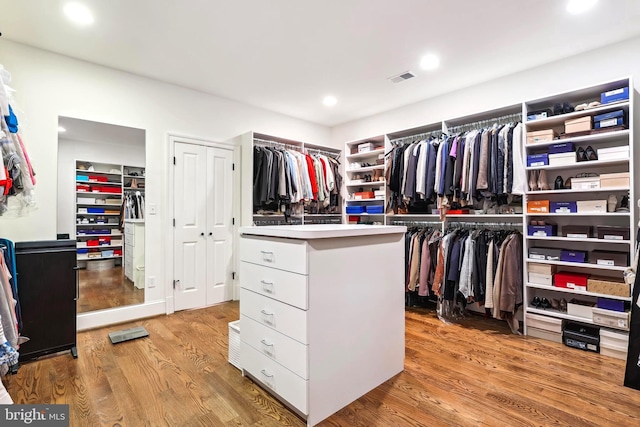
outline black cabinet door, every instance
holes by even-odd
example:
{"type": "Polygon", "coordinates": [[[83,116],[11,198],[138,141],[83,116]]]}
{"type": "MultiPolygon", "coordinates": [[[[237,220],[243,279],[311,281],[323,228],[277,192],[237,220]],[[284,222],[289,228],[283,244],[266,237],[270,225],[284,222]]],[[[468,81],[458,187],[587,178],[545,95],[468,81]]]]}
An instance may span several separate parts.
{"type": "Polygon", "coordinates": [[[72,348],[76,345],[76,294],[77,290],[76,271],[76,251],[74,242],[72,247],[29,248],[16,245],[16,268],[18,275],[19,297],[21,305],[23,324],[22,335],[31,339],[20,346],[21,361],[72,348]]]}

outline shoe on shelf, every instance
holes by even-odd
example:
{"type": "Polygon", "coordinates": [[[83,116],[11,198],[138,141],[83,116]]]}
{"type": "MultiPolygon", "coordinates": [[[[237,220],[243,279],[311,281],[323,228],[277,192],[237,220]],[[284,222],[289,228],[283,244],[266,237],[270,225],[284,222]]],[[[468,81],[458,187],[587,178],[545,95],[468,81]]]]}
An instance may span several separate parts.
{"type": "Polygon", "coordinates": [[[571,189],[571,177],[569,177],[565,180],[564,187],[566,189],[571,189]]]}
{"type": "Polygon", "coordinates": [[[589,146],[583,151],[585,151],[585,155],[587,160],[591,161],[596,160],[598,160],[597,154],[595,150],[590,146],[589,146]]]}
{"type": "Polygon", "coordinates": [[[531,306],[538,308],[541,304],[541,300],[538,296],[534,296],[531,302],[531,306]]]}
{"type": "Polygon", "coordinates": [[[614,212],[616,211],[617,203],[617,197],[614,195],[612,194],[608,196],[607,203],[607,212],[614,212]]]}
{"type": "Polygon", "coordinates": [[[587,103],[584,103],[580,104],[575,107],[575,111],[582,111],[588,108],[588,104],[587,103]]]}
{"type": "Polygon", "coordinates": [[[629,205],[629,198],[626,194],[621,200],[620,205],[616,210],[615,208],[615,212],[630,212],[629,205]]]}
{"type": "Polygon", "coordinates": [[[560,115],[564,113],[563,106],[563,104],[561,103],[556,103],[553,108],[553,115],[560,115]]]}
{"type": "Polygon", "coordinates": [[[578,147],[576,151],[576,154],[577,162],[580,162],[587,161],[587,157],[585,151],[582,147],[578,147]]]}
{"type": "Polygon", "coordinates": [[[566,101],[563,105],[563,113],[569,113],[574,112],[574,107],[570,104],[567,102],[566,101]]]}
{"type": "Polygon", "coordinates": [[[593,101],[595,102],[590,102],[587,107],[588,108],[595,108],[601,105],[602,104],[598,101],[593,101]]]}
{"type": "Polygon", "coordinates": [[[562,312],[566,312],[567,310],[567,301],[563,298],[562,297],[559,304],[561,313],[562,312]]]}
{"type": "Polygon", "coordinates": [[[538,171],[534,170],[530,170],[532,171],[529,171],[529,178],[528,183],[530,192],[531,191],[537,191],[539,190],[538,185],[538,171]]]}
{"type": "Polygon", "coordinates": [[[541,190],[550,190],[551,188],[548,183],[547,177],[546,170],[543,169],[539,171],[538,180],[538,189],[541,190]]]}
{"type": "Polygon", "coordinates": [[[551,308],[551,304],[549,300],[546,298],[542,298],[540,303],[540,307],[544,309],[551,308]]]}
{"type": "Polygon", "coordinates": [[[564,185],[564,181],[562,177],[558,175],[554,182],[554,190],[560,190],[565,189],[564,185]]]}

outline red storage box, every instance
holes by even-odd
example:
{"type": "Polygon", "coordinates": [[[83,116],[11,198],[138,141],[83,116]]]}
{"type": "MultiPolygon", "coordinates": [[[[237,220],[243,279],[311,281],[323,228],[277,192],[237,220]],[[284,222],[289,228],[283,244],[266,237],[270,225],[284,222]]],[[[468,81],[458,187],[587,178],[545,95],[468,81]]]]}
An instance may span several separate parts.
{"type": "Polygon", "coordinates": [[[88,247],[95,247],[99,246],[99,240],[89,240],[86,242],[88,247]]]}
{"type": "Polygon", "coordinates": [[[122,249],[115,249],[114,251],[114,255],[117,255],[122,256],[122,249]]]}
{"type": "Polygon", "coordinates": [[[89,175],[89,181],[94,182],[108,182],[107,177],[101,176],[97,176],[89,175]]]}
{"type": "Polygon", "coordinates": [[[111,238],[109,237],[100,237],[99,240],[99,244],[102,245],[110,245],[111,243],[111,238]]]}
{"type": "Polygon", "coordinates": [[[102,186],[104,187],[98,187],[100,188],[99,190],[100,192],[109,193],[120,194],[121,192],[121,188],[117,187],[108,187],[102,186]]]}
{"type": "Polygon", "coordinates": [[[369,199],[373,199],[375,196],[374,192],[370,192],[364,191],[366,192],[355,192],[354,195],[354,199],[356,200],[369,199]]]}
{"type": "Polygon", "coordinates": [[[76,186],[76,190],[79,192],[87,192],[91,191],[91,187],[89,185],[81,184],[77,184],[76,186]]]}
{"type": "Polygon", "coordinates": [[[557,272],[554,277],[554,285],[557,287],[582,290],[586,291],[587,287],[587,281],[590,276],[589,274],[579,273],[561,272],[557,272]]]}

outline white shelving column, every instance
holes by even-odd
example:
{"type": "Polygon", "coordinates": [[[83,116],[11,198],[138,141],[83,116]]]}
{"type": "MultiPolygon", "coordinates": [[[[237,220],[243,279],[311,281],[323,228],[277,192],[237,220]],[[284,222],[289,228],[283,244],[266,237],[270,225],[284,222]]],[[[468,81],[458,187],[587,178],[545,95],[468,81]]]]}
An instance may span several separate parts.
{"type": "MultiPolygon", "coordinates": [[[[552,265],[559,271],[585,273],[594,276],[602,276],[620,280],[627,265],[599,265],[590,260],[584,263],[545,259],[541,260],[528,257],[532,248],[548,248],[590,252],[596,250],[624,252],[633,260],[634,243],[638,217],[637,200],[636,152],[633,142],[633,87],[631,79],[620,79],[531,101],[524,103],[525,116],[554,107],[557,103],[568,103],[574,106],[600,100],[601,93],[624,87],[629,87],[629,100],[607,104],[584,110],[524,121],[528,136],[537,131],[552,130],[557,139],[529,143],[525,140],[524,160],[526,165],[527,155],[543,154],[548,152],[551,145],[561,143],[572,143],[574,155],[578,147],[591,147],[597,153],[600,148],[629,147],[629,156],[576,162],[571,159],[562,164],[528,166],[527,174],[546,172],[549,190],[528,190],[525,199],[525,223],[529,225],[533,221],[557,225],[557,232],[553,235],[530,235],[525,228],[525,289],[524,294],[525,312],[557,319],[576,321],[586,324],[593,324],[593,319],[572,315],[558,309],[533,307],[532,302],[534,297],[569,301],[573,298],[593,302],[599,297],[630,302],[630,296],[616,296],[555,286],[555,276],[553,284],[542,284],[528,281],[528,266],[533,263],[552,265]],[[611,195],[616,196],[619,207],[622,198],[628,195],[630,212],[595,212],[591,211],[535,213],[527,212],[527,203],[535,201],[566,202],[607,200],[611,195]],[[618,127],[604,128],[601,132],[587,131],[563,136],[565,129],[565,121],[590,116],[592,129],[594,116],[617,111],[624,110],[626,128],[618,127]],[[578,187],[574,184],[568,189],[554,189],[556,178],[566,183],[568,178],[574,178],[580,174],[599,175],[629,171],[630,184],[605,187],[595,184],[586,188],[578,187]],[[629,239],[609,240],[598,238],[597,227],[604,226],[629,227],[629,239]],[[577,235],[563,236],[563,227],[578,225],[593,227],[587,238],[577,235]]],[[[627,333],[620,329],[613,329],[620,333],[627,333]]],[[[528,327],[525,321],[525,333],[528,327]]]]}

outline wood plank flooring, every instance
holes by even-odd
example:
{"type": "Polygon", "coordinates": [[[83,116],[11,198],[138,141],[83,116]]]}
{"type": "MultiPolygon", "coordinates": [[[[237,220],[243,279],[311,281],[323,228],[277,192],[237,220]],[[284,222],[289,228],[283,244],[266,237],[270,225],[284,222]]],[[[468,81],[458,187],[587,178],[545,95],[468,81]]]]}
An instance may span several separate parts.
{"type": "MultiPolygon", "coordinates": [[[[444,325],[432,311],[412,309],[406,311],[406,350],[405,371],[388,381],[323,422],[323,426],[632,426],[640,426],[640,392],[623,386],[624,361],[576,350],[543,340],[512,335],[504,323],[475,316],[460,325],[444,325]]],[[[22,365],[17,375],[2,379],[16,403],[67,403],[71,405],[71,426],[302,426],[306,424],[227,362],[228,322],[239,318],[238,302],[195,311],[182,312],[78,334],[78,360],[63,354],[22,365]],[[113,345],[108,341],[107,332],[143,324],[151,334],[149,338],[113,345]]]]}
{"type": "Polygon", "coordinates": [[[77,304],[78,313],[82,313],[128,305],[144,303],[144,289],[139,289],[135,288],[132,282],[125,277],[121,266],[110,269],[98,271],[82,270],[79,271],[79,298],[77,304]]]}

